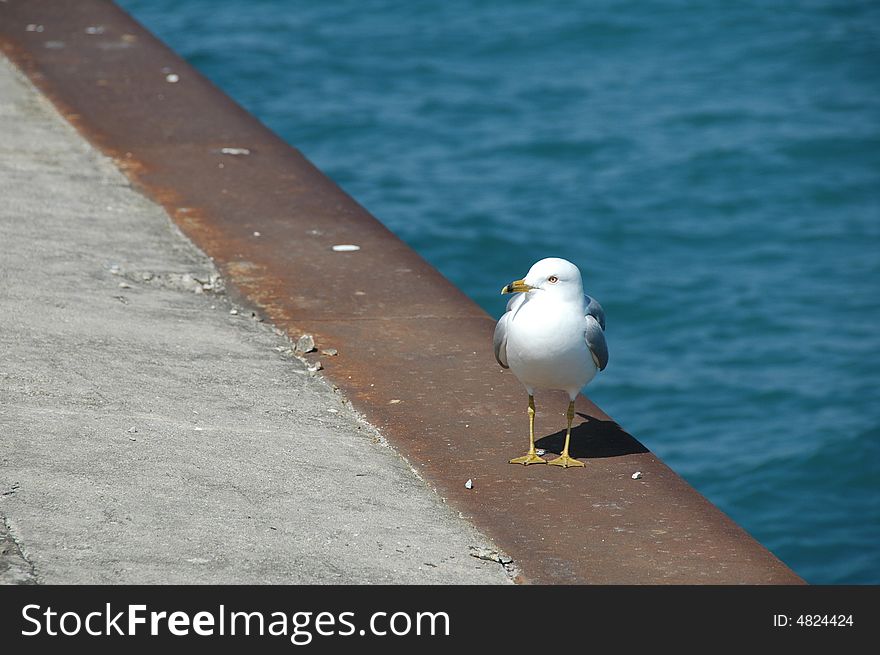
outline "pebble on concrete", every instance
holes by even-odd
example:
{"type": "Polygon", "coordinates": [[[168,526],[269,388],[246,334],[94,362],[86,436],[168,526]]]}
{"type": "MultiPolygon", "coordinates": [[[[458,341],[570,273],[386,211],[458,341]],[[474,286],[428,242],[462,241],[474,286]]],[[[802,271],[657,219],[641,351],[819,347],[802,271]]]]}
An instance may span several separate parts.
{"type": "Polygon", "coordinates": [[[304,354],[312,352],[316,350],[314,339],[311,334],[304,334],[298,339],[294,349],[295,354],[304,354]]]}

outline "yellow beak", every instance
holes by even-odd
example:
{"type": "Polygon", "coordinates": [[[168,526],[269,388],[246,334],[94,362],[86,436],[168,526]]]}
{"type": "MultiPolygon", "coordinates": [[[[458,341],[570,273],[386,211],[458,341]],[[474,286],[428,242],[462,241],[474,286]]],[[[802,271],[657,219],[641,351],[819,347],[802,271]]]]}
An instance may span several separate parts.
{"type": "Polygon", "coordinates": [[[526,284],[524,280],[520,279],[510,283],[501,290],[501,294],[527,292],[534,288],[526,284]]]}

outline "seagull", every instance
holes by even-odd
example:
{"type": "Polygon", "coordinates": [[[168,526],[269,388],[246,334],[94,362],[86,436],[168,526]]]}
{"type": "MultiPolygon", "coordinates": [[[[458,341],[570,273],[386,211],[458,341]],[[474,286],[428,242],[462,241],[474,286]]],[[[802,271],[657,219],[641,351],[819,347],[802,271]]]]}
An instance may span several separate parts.
{"type": "Polygon", "coordinates": [[[605,314],[600,304],[584,292],[580,270],[572,263],[562,258],[545,258],[535,263],[524,278],[510,283],[501,290],[502,294],[514,293],[494,331],[494,350],[496,359],[503,368],[509,368],[525,387],[529,398],[529,450],[526,455],[512,459],[509,463],[525,465],[545,463],[565,467],[583,467],[584,463],[569,456],[569,448],[575,399],[580,390],[608,365],[608,350],[604,334],[605,314]],[[564,447],[561,456],[548,462],[537,455],[534,442],[534,426],[535,416],[534,393],[536,389],[561,390],[568,393],[570,400],[567,412],[567,429],[564,447]]]}

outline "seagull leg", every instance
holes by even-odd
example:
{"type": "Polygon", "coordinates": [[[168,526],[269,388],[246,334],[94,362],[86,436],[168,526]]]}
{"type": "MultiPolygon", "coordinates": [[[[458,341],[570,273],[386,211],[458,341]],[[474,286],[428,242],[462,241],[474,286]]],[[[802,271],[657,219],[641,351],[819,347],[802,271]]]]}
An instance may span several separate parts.
{"type": "Polygon", "coordinates": [[[534,432],[535,414],[534,397],[530,393],[528,411],[529,417],[530,447],[528,453],[524,456],[511,459],[508,463],[515,464],[521,464],[525,465],[543,463],[547,461],[537,455],[534,443],[534,432]]]}
{"type": "Polygon", "coordinates": [[[563,451],[560,457],[548,462],[548,464],[560,466],[565,468],[570,467],[584,467],[585,464],[569,456],[569,448],[572,422],[575,414],[574,407],[574,400],[571,400],[567,412],[567,429],[565,442],[563,451]]]}

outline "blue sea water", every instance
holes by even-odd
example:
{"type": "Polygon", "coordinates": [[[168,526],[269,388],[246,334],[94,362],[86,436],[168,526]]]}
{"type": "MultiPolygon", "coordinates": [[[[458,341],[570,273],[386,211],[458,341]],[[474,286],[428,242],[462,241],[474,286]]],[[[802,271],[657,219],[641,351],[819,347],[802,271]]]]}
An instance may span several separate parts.
{"type": "Polygon", "coordinates": [[[489,312],[499,317],[504,305],[497,290],[544,256],[563,256],[581,265],[588,291],[602,302],[608,315],[609,367],[587,390],[597,403],[810,583],[880,583],[880,84],[880,3],[830,0],[711,2],[660,1],[378,0],[319,2],[272,0],[122,0],[122,6],[316,164],[489,312]]]}

